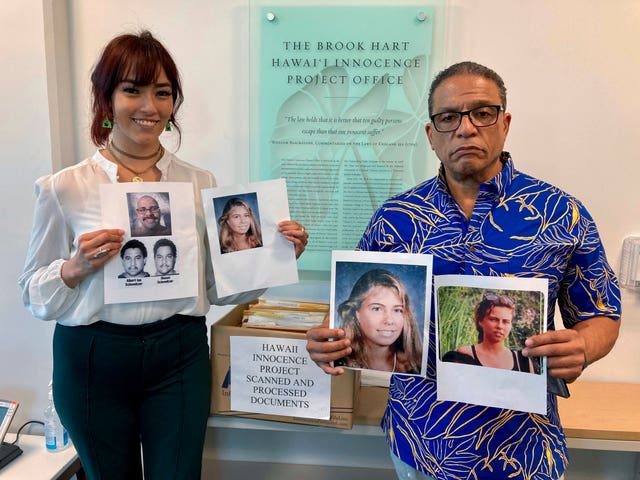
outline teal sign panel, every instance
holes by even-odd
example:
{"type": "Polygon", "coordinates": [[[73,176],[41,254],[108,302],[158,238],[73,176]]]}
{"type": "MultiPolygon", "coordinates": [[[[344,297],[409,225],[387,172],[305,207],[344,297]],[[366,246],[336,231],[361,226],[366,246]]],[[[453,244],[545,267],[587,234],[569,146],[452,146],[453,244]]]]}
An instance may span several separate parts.
{"type": "Polygon", "coordinates": [[[386,199],[425,179],[428,165],[428,142],[423,128],[428,121],[427,97],[431,74],[430,65],[434,15],[431,6],[408,6],[331,7],[261,6],[255,9],[252,36],[252,124],[251,173],[255,180],[286,178],[291,217],[305,225],[310,235],[309,244],[298,265],[304,270],[330,270],[330,251],[336,249],[354,249],[373,212],[386,199]]]}

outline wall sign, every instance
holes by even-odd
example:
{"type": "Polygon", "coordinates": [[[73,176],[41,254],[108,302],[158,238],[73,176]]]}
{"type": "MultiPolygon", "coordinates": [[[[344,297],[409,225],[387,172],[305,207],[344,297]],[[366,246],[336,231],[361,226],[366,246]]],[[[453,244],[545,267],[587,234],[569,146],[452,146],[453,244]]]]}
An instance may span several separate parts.
{"type": "Polygon", "coordinates": [[[261,5],[253,9],[252,34],[252,175],[259,179],[286,178],[292,218],[304,224],[310,234],[309,246],[299,262],[301,269],[329,271],[331,262],[331,249],[354,249],[374,210],[387,198],[425,179],[431,159],[424,127],[428,120],[427,97],[431,77],[430,64],[434,16],[433,7],[421,6],[273,6],[261,5]]]}

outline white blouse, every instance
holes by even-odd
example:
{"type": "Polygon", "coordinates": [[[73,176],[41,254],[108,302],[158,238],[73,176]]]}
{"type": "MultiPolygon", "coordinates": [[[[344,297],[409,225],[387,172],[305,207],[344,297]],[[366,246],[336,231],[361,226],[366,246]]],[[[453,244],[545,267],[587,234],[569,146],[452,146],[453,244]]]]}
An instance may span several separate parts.
{"type": "Polygon", "coordinates": [[[34,183],[37,197],[31,239],[23,273],[19,279],[25,305],[35,317],[44,320],[55,320],[66,326],[87,325],[100,320],[127,325],[138,325],[157,321],[178,314],[198,316],[207,314],[210,304],[222,305],[246,302],[258,297],[264,290],[243,293],[222,298],[217,298],[200,190],[217,186],[212,173],[183,162],[167,151],[157,164],[162,181],[193,183],[196,206],[196,226],[198,234],[198,296],[194,297],[156,301],[104,305],[104,273],[101,269],[85,278],[76,288],[69,288],[61,278],[61,265],[74,255],[78,246],[77,242],[80,235],[102,228],[99,183],[117,183],[117,166],[98,153],[78,164],[39,179],[34,183]]]}

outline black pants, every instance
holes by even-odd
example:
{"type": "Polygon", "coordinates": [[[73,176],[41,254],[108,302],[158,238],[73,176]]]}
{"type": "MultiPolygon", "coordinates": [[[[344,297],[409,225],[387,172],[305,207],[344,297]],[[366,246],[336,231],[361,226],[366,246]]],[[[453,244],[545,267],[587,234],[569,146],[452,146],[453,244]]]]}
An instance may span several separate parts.
{"type": "Polygon", "coordinates": [[[56,326],[53,345],[54,363],[54,400],[62,422],[68,431],[90,480],[135,480],[143,478],[142,467],[144,462],[144,478],[154,480],[200,480],[203,447],[210,402],[211,381],[205,318],[176,315],[165,320],[142,326],[122,326],[104,322],[78,327],[56,326]]]}

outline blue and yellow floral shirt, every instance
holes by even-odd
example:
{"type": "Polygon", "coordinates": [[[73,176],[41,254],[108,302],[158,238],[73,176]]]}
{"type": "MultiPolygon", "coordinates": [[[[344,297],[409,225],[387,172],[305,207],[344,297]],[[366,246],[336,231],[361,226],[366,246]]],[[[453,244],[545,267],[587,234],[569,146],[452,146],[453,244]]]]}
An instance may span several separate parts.
{"type": "MultiPolygon", "coordinates": [[[[358,246],[359,250],[433,254],[433,275],[454,274],[548,278],[549,282],[548,330],[554,328],[553,316],[557,302],[566,328],[600,314],[619,320],[621,310],[619,284],[608,263],[593,219],[579,201],[556,187],[515,170],[510,154],[502,152],[503,169],[496,177],[482,185],[471,218],[467,219],[450,194],[442,170],[438,176],[386,201],[373,216],[358,246]]],[[[441,480],[462,479],[516,479],[555,480],[563,473],[567,462],[566,442],[560,423],[555,395],[548,394],[547,416],[455,402],[436,400],[435,331],[431,320],[427,377],[394,375],[391,380],[389,401],[382,424],[392,451],[406,463],[441,480]]]]}

